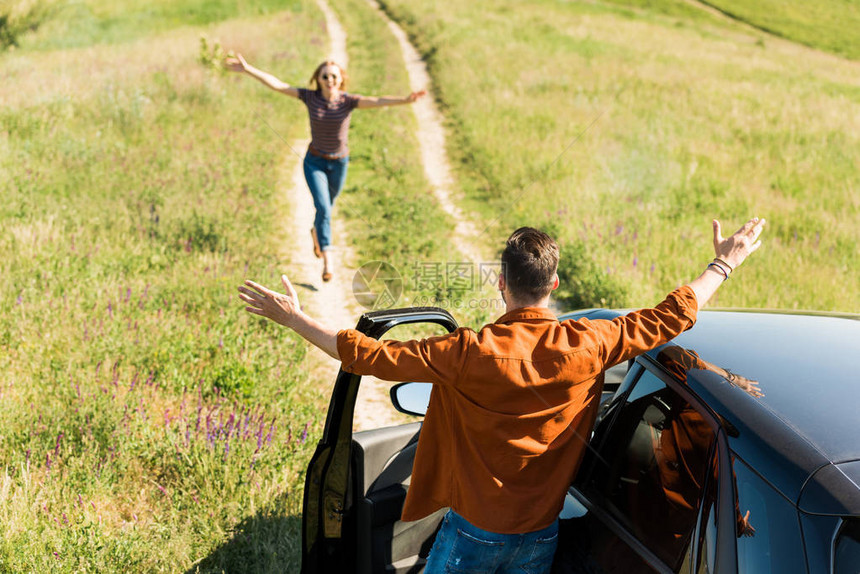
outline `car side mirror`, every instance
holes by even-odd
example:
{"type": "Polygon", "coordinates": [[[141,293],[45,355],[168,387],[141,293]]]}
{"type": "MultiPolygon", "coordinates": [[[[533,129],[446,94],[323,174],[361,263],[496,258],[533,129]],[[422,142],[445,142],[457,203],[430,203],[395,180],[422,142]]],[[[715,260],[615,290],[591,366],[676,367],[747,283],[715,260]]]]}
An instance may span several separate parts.
{"type": "Polygon", "coordinates": [[[400,383],[392,387],[390,391],[390,396],[395,409],[402,413],[413,415],[424,416],[428,408],[432,387],[432,383],[425,383],[407,382],[405,383],[400,383]]]}

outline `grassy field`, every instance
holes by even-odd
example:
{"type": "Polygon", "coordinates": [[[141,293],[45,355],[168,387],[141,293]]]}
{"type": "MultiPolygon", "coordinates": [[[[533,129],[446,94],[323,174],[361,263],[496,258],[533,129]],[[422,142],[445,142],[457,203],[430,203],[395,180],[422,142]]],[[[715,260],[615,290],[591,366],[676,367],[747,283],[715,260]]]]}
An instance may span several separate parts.
{"type": "MultiPolygon", "coordinates": [[[[494,295],[495,287],[479,280],[476,265],[468,264],[475,275],[471,281],[454,281],[456,269],[463,261],[451,239],[454,223],[437,205],[424,175],[415,134],[416,126],[414,115],[408,107],[394,107],[380,110],[368,110],[353,114],[350,173],[339,210],[350,223],[349,233],[362,262],[377,259],[389,262],[398,269],[404,281],[404,293],[400,303],[420,305],[425,301],[453,302],[452,311],[460,322],[477,328],[496,315],[498,310],[468,304],[494,295]]],[[[368,9],[365,0],[345,0],[332,4],[346,29],[363,31],[348,34],[348,50],[351,56],[350,74],[356,87],[368,95],[389,94],[400,96],[409,93],[409,84],[398,44],[380,15],[368,9]]],[[[497,253],[499,244],[484,249],[491,254],[497,253]]]]}
{"type": "Polygon", "coordinates": [[[664,293],[697,274],[710,257],[710,220],[716,216],[733,229],[755,214],[769,219],[765,247],[718,295],[716,305],[860,311],[860,236],[857,183],[860,179],[860,83],[857,64],[784,42],[772,45],[743,27],[671,1],[622,3],[502,0],[469,2],[385,0],[385,7],[405,26],[427,58],[450,123],[454,157],[468,205],[498,241],[519,224],[544,226],[558,235],[563,251],[562,281],[568,306],[601,304],[640,306],[655,303],[664,293]]]}
{"type": "MultiPolygon", "coordinates": [[[[814,3],[797,0],[604,0],[627,10],[679,17],[685,20],[698,19],[702,16],[702,7],[714,8],[735,19],[766,32],[814,48],[829,52],[854,60],[860,59],[860,12],[854,0],[819,0],[814,3]]],[[[761,35],[761,41],[766,42],[766,35],[761,35]]]]}
{"type": "Polygon", "coordinates": [[[106,29],[135,29],[134,34],[80,34],[71,49],[56,47],[47,24],[0,58],[0,249],[0,373],[0,458],[3,462],[0,514],[0,572],[183,571],[202,559],[200,571],[221,571],[225,564],[243,563],[255,571],[285,571],[297,563],[303,470],[321,430],[327,400],[326,381],[309,380],[305,345],[285,331],[250,319],[239,306],[235,287],[248,275],[273,284],[286,264],[280,246],[287,240],[277,215],[287,212],[285,198],[274,187],[276,169],[287,151],[259,117],[277,125],[288,138],[305,135],[304,112],[248,85],[211,74],[197,61],[200,32],[233,41],[267,65],[277,61],[284,74],[304,78],[322,56],[327,37],[316,7],[293,1],[265,18],[215,12],[207,25],[183,26],[156,18],[137,28],[134,11],[115,15],[106,29]]]}
{"type": "MultiPolygon", "coordinates": [[[[289,265],[286,197],[276,180],[291,152],[282,143],[307,134],[305,109],[245,79],[217,74],[199,63],[200,33],[243,52],[257,66],[302,83],[329,47],[322,16],[311,2],[89,2],[43,4],[11,28],[0,59],[0,456],[0,572],[158,571],[297,571],[303,469],[320,434],[330,389],[301,340],[242,313],[234,288],[247,276],[272,285],[289,265]]],[[[450,119],[450,147],[467,211],[485,225],[486,246],[496,246],[521,223],[543,227],[559,236],[566,305],[647,305],[700,270],[709,257],[709,221],[716,215],[732,228],[754,213],[770,219],[765,248],[721,291],[717,304],[860,311],[858,210],[860,95],[857,64],[782,43],[778,45],[679,1],[612,2],[385,0],[429,60],[443,110],[450,119]]],[[[420,281],[419,270],[458,262],[451,222],[428,197],[408,108],[358,111],[353,118],[350,176],[338,206],[360,261],[391,261],[407,281],[403,303],[424,296],[465,301],[482,297],[482,286],[420,281]]],[[[347,29],[354,92],[403,95],[408,88],[398,49],[381,20],[360,0],[339,0],[331,3],[347,29]]],[[[460,322],[475,326],[497,314],[493,309],[454,309],[460,322]]]]}
{"type": "Polygon", "coordinates": [[[760,0],[753,2],[742,0],[705,0],[705,3],[737,19],[778,36],[855,60],[860,60],[860,8],[854,0],[828,0],[812,2],[806,2],[799,0],[760,0]]]}
{"type": "MultiPolygon", "coordinates": [[[[4,463],[0,517],[0,572],[145,571],[297,571],[303,471],[321,431],[331,382],[318,374],[304,344],[284,330],[252,319],[241,311],[234,288],[247,276],[275,286],[280,272],[289,270],[286,195],[277,186],[282,161],[295,161],[285,143],[308,133],[304,107],[236,76],[219,74],[200,64],[200,33],[242,52],[258,66],[301,83],[329,48],[323,18],[312,1],[291,3],[215,4],[126,3],[122,6],[93,2],[60,7],[34,31],[16,38],[16,48],[0,55],[0,230],[2,298],[0,302],[0,455],[4,463]]],[[[405,304],[419,295],[452,295],[446,286],[419,286],[409,278],[416,261],[443,261],[454,249],[446,235],[452,226],[427,199],[408,107],[357,113],[354,119],[351,175],[340,204],[361,262],[380,259],[395,263],[406,281],[405,304]],[[414,224],[437,233],[414,234],[414,224]]],[[[408,87],[397,47],[378,16],[358,2],[338,7],[346,25],[370,32],[350,35],[353,85],[359,94],[407,93],[408,87]]],[[[457,314],[477,324],[479,311],[457,314]]]]}

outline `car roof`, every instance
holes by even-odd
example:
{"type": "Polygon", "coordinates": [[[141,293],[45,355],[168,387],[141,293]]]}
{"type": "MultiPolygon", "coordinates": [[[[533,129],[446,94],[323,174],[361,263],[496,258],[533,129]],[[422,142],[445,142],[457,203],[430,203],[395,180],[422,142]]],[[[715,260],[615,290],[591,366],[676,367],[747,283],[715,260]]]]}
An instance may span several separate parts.
{"type": "MultiPolygon", "coordinates": [[[[797,504],[805,484],[818,471],[830,466],[843,485],[830,487],[860,493],[858,465],[846,463],[860,459],[860,371],[856,357],[860,356],[860,315],[849,315],[735,311],[704,311],[699,313],[696,325],[669,343],[695,352],[702,360],[757,382],[764,396],[755,398],[728,383],[727,379],[709,370],[698,369],[687,371],[687,384],[723,420],[733,453],[755,469],[788,498],[797,504]]],[[[853,501],[850,508],[834,503],[829,508],[841,507],[842,512],[859,512],[853,501]]],[[[660,362],[661,347],[646,354],[650,360],[660,362]]],[[[607,317],[605,310],[584,314],[590,318],[607,317]]]]}

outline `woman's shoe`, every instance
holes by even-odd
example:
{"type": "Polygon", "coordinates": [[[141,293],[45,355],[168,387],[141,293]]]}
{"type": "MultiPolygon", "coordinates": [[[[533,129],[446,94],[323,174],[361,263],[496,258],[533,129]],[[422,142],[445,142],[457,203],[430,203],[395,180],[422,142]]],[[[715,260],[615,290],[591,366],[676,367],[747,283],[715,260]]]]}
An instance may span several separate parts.
{"type": "Polygon", "coordinates": [[[332,278],[333,276],[331,272],[325,271],[324,271],[322,275],[322,280],[325,282],[329,282],[332,278]]]}
{"type": "Polygon", "coordinates": [[[317,235],[315,228],[311,228],[311,233],[313,241],[313,251],[316,258],[322,258],[322,251],[320,247],[317,235]]]}

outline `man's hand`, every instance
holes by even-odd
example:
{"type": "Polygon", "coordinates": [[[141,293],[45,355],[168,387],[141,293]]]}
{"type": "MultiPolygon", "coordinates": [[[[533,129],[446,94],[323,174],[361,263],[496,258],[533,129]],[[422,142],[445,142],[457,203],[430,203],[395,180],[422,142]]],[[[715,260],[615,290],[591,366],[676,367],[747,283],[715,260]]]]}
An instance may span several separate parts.
{"type": "Polygon", "coordinates": [[[761,242],[758,238],[762,231],[766,221],[757,217],[750,220],[731,236],[727,238],[722,237],[720,224],[718,220],[713,220],[713,242],[716,258],[699,277],[689,283],[695,294],[699,310],[703,308],[723,282],[749,255],[760,247],[761,242]]]}
{"type": "Polygon", "coordinates": [[[729,272],[735,269],[752,253],[760,247],[761,243],[758,239],[767,220],[756,218],[750,220],[731,236],[724,239],[721,234],[721,227],[718,220],[713,220],[714,246],[716,257],[730,267],[729,272]]]}
{"type": "Polygon", "coordinates": [[[758,381],[749,379],[725,369],[726,373],[725,377],[729,382],[731,384],[743,390],[755,398],[760,398],[765,396],[763,391],[761,391],[758,381]]]}
{"type": "Polygon", "coordinates": [[[281,279],[287,294],[278,293],[249,280],[245,280],[245,285],[238,288],[240,293],[239,298],[250,306],[244,309],[251,313],[265,317],[285,326],[294,328],[295,320],[301,312],[297,293],[285,275],[282,275],[281,279]]]}
{"type": "Polygon", "coordinates": [[[750,511],[748,510],[744,516],[740,518],[738,526],[738,537],[753,537],[755,534],[755,529],[749,521],[750,511]]]}
{"type": "Polygon", "coordinates": [[[302,312],[296,291],[285,275],[280,276],[287,294],[280,294],[247,279],[244,285],[238,287],[240,299],[248,305],[245,309],[250,313],[265,317],[293,330],[309,342],[321,349],[334,359],[340,360],[337,348],[337,331],[322,324],[302,312]]]}

